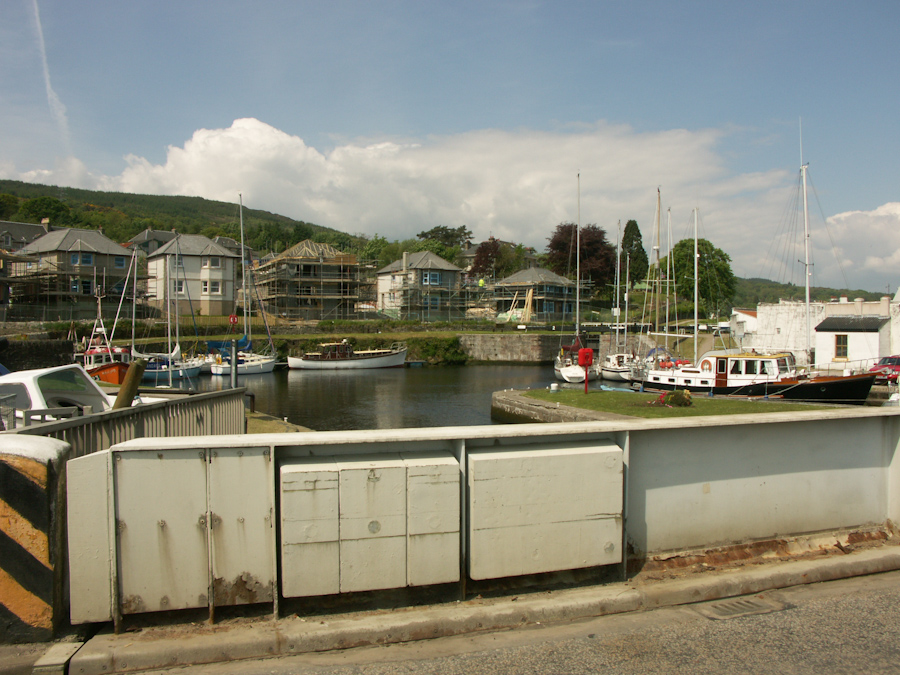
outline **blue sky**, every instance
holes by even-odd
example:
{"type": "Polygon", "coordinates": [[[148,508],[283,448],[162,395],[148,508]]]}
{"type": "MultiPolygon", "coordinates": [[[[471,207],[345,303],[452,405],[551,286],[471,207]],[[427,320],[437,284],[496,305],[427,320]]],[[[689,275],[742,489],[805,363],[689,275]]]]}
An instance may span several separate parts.
{"type": "Polygon", "coordinates": [[[800,162],[798,119],[803,118],[804,154],[816,192],[812,197],[815,284],[895,292],[900,250],[900,124],[900,52],[896,40],[900,6],[895,2],[620,3],[604,2],[143,2],[5,0],[0,40],[0,177],[79,187],[160,194],[190,194],[234,202],[241,191],[247,205],[351,232],[402,239],[439,224],[471,227],[478,241],[492,235],[543,249],[556,223],[578,219],[576,174],[581,173],[581,221],[601,225],[615,241],[617,221],[637,219],[650,246],[658,186],[676,239],[689,234],[691,208],[700,207],[702,234],[731,256],[736,274],[802,282],[795,265],[773,260],[776,245],[800,162]]]}

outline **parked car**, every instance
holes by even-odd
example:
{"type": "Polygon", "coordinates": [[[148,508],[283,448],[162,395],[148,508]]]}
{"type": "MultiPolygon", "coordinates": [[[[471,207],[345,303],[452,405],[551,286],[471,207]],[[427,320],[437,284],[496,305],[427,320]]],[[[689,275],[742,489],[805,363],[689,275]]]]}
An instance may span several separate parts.
{"type": "Polygon", "coordinates": [[[876,382],[883,383],[897,383],[900,372],[900,355],[895,355],[880,358],[874,366],[868,371],[877,373],[876,378],[876,382]]]}

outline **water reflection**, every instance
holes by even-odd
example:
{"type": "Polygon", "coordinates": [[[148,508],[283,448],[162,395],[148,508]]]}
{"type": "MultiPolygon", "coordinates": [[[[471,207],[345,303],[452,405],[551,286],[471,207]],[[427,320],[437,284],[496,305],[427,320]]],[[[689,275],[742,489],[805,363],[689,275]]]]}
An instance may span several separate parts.
{"type": "MultiPolygon", "coordinates": [[[[490,413],[491,396],[494,391],[504,389],[546,388],[555,380],[550,366],[470,366],[466,367],[381,369],[356,371],[317,371],[283,370],[269,374],[240,377],[239,383],[255,395],[257,410],[315,430],[379,429],[491,424],[490,413]]],[[[192,385],[200,391],[220,390],[231,386],[228,377],[202,377],[192,385]]]]}

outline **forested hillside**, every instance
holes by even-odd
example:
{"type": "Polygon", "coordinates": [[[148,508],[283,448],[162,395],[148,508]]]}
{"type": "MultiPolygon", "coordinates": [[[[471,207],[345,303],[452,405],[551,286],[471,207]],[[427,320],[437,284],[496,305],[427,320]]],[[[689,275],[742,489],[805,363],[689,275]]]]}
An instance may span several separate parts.
{"type": "MultiPolygon", "coordinates": [[[[64,188],[0,179],[0,220],[38,223],[47,216],[53,225],[99,229],[119,243],[127,241],[145,229],[174,230],[186,234],[202,234],[209,237],[224,236],[239,239],[239,204],[219,202],[196,197],[143,195],[64,188]]],[[[249,246],[262,253],[270,251],[277,253],[305,239],[329,243],[345,251],[356,250],[367,240],[332,229],[259,210],[244,208],[245,237],[249,246]]]]}
{"type": "MultiPolygon", "coordinates": [[[[791,284],[784,284],[759,278],[737,279],[737,283],[733,303],[733,307],[754,308],[759,302],[774,303],[781,299],[803,301],[805,297],[805,287],[791,284]]],[[[856,298],[862,298],[871,301],[877,300],[885,293],[877,293],[861,290],[846,290],[818,287],[811,287],[810,292],[811,300],[826,302],[833,298],[847,296],[851,301],[856,298]]]]}
{"type": "MultiPolygon", "coordinates": [[[[0,179],[0,220],[38,223],[47,216],[53,225],[99,229],[115,241],[126,242],[145,229],[172,230],[187,234],[202,234],[211,238],[220,235],[239,239],[239,221],[238,204],[214,201],[196,197],[143,195],[57,187],[0,179]]],[[[460,228],[434,227],[417,235],[417,239],[392,242],[377,236],[368,239],[264,211],[244,208],[246,242],[259,254],[278,253],[305,239],[331,244],[342,251],[358,253],[362,258],[384,265],[400,257],[403,251],[431,250],[452,262],[464,264],[458,257],[462,244],[470,239],[472,233],[464,226],[460,228]]],[[[735,278],[736,289],[729,306],[751,308],[762,302],[776,302],[780,299],[802,300],[805,294],[804,287],[755,278],[749,279],[735,278]]],[[[825,288],[813,288],[810,293],[813,300],[825,301],[842,295],[876,301],[883,293],[825,288]]],[[[503,273],[509,274],[519,268],[514,266],[503,273]]]]}

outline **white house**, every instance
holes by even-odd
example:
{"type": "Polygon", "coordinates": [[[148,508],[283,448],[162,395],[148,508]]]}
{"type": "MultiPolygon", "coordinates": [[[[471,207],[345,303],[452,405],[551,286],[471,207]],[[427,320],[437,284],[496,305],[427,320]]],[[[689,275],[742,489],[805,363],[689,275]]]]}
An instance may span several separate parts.
{"type": "Polygon", "coordinates": [[[461,272],[459,268],[429,251],[412,253],[404,252],[402,258],[377,271],[377,310],[398,318],[412,318],[424,320],[446,319],[465,310],[459,293],[461,285],[461,272]]]}
{"type": "Polygon", "coordinates": [[[763,352],[788,351],[794,353],[799,364],[807,365],[806,352],[810,348],[815,365],[833,370],[854,369],[866,369],[879,357],[900,353],[900,302],[886,296],[877,301],[865,301],[860,298],[850,302],[846,296],[827,302],[811,302],[808,321],[805,302],[781,300],[777,303],[761,303],[757,306],[755,328],[752,321],[746,320],[746,310],[734,310],[731,319],[732,334],[737,334],[737,324],[744,319],[744,332],[741,347],[763,352]]]}
{"type": "Polygon", "coordinates": [[[180,235],[164,245],[148,256],[148,291],[150,303],[166,312],[166,287],[168,281],[169,297],[178,303],[178,314],[185,315],[191,312],[208,316],[219,316],[233,313],[237,294],[238,255],[216,244],[203,235],[180,235]]]}

